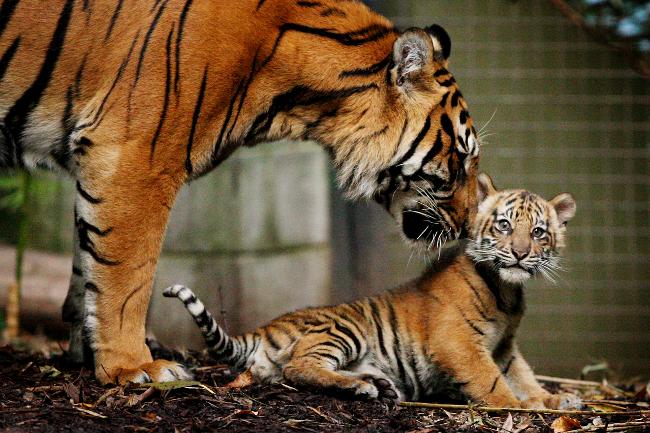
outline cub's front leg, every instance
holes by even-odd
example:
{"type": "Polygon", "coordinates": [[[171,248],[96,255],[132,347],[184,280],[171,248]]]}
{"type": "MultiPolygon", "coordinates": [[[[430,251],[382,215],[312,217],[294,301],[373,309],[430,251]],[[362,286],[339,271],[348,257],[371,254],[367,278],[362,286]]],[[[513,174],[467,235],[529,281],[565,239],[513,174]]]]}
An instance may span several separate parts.
{"type": "Polygon", "coordinates": [[[173,177],[173,171],[150,166],[148,152],[138,152],[137,143],[120,146],[102,142],[102,137],[80,137],[78,180],[79,184],[75,213],[75,219],[80,255],[80,265],[84,281],[85,314],[86,336],[94,353],[95,375],[101,383],[117,383],[177,380],[190,377],[178,363],[162,360],[154,361],[145,343],[145,322],[152,286],[153,277],[170,209],[182,179],[173,177]]]}
{"type": "Polygon", "coordinates": [[[457,332],[455,336],[435,344],[435,354],[433,362],[438,365],[441,369],[452,376],[457,382],[462,384],[462,390],[472,401],[492,406],[516,408],[521,407],[521,403],[511,388],[491,355],[481,343],[481,334],[471,334],[472,330],[467,333],[461,333],[457,332]]]}
{"type": "Polygon", "coordinates": [[[500,358],[498,362],[503,365],[503,373],[516,395],[522,402],[522,406],[529,408],[543,408],[558,409],[581,408],[581,402],[579,398],[573,394],[567,393],[551,394],[542,387],[536,379],[531,368],[522,355],[515,342],[510,350],[505,352],[500,358]]]}

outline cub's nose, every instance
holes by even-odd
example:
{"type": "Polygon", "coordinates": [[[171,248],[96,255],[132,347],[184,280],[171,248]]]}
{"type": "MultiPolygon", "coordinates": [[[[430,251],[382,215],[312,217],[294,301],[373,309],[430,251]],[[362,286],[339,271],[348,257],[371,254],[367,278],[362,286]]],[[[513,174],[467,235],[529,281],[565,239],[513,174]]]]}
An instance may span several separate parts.
{"type": "Polygon", "coordinates": [[[530,248],[525,248],[513,247],[511,251],[513,255],[518,261],[521,260],[527,256],[530,250],[530,248]]]}

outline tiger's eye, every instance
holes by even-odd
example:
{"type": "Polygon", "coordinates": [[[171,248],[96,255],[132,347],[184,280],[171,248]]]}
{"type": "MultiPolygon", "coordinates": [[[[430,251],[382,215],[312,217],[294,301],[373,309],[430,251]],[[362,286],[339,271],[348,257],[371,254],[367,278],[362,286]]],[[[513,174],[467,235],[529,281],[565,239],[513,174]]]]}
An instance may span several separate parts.
{"type": "Polygon", "coordinates": [[[500,219],[502,220],[497,221],[496,225],[499,230],[503,232],[507,233],[511,231],[511,226],[509,221],[504,219],[500,219]]]}
{"type": "Polygon", "coordinates": [[[535,227],[537,228],[534,228],[532,233],[534,237],[538,239],[543,237],[544,236],[546,232],[543,228],[539,227],[535,227]]]}

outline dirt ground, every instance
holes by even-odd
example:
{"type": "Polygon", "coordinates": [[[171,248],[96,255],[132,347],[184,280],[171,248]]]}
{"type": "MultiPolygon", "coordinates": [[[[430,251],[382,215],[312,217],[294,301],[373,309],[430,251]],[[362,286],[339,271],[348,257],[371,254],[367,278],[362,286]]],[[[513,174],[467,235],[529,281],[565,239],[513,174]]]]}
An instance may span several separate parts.
{"type": "Polygon", "coordinates": [[[570,414],[559,420],[562,414],[508,413],[486,413],[480,410],[464,411],[393,406],[377,402],[349,400],[297,390],[287,385],[256,386],[240,391],[227,391],[222,387],[235,376],[226,366],[216,365],[204,355],[197,353],[181,354],[158,349],[158,355],[173,356],[192,368],[199,383],[177,384],[178,388],[162,390],[151,386],[101,387],[94,379],[90,370],[71,365],[63,355],[51,355],[50,350],[28,351],[6,346],[0,348],[0,432],[195,432],[202,431],[249,432],[482,432],[510,433],[514,432],[579,431],[650,431],[650,413],[638,413],[648,409],[647,388],[644,384],[628,385],[623,389],[602,385],[551,385],[569,387],[591,401],[600,400],[588,407],[606,412],[584,415],[570,414]],[[623,415],[610,415],[611,411],[637,411],[623,415]]]}

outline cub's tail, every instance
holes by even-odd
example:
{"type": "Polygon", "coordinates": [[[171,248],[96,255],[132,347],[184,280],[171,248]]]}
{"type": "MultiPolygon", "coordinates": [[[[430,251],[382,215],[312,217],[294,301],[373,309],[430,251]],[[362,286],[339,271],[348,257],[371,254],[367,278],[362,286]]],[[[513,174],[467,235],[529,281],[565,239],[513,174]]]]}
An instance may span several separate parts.
{"type": "Polygon", "coordinates": [[[254,353],[259,345],[259,334],[249,333],[241,336],[231,337],[219,326],[214,318],[192,291],[192,290],[182,285],[175,285],[165,289],[162,294],[166,297],[176,297],[182,301],[196,323],[200,328],[209,350],[210,354],[217,359],[234,366],[241,367],[247,366],[248,361],[254,353]]]}

